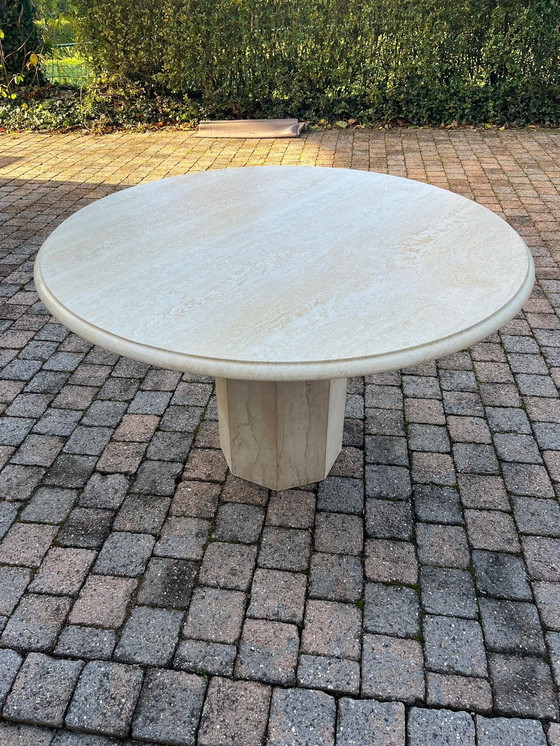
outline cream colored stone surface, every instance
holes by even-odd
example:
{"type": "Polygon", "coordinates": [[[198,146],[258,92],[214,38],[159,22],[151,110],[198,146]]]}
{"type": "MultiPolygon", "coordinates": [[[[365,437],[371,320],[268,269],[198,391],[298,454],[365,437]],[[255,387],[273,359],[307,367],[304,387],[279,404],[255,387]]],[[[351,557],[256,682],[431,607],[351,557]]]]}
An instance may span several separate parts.
{"type": "Polygon", "coordinates": [[[37,259],[35,278],[40,297],[52,313],[76,333],[113,351],[160,366],[226,378],[275,381],[341,378],[401,367],[462,349],[499,328],[520,309],[533,284],[533,266],[528,250],[514,230],[492,212],[456,194],[410,180],[363,171],[301,167],[264,167],[220,170],[174,177],[124,190],[91,204],[68,219],[45,241],[37,259]]]}
{"type": "Polygon", "coordinates": [[[275,490],[282,490],[323,480],[327,475],[341,449],[346,397],[346,379],[310,381],[260,382],[217,378],[216,384],[221,445],[231,471],[235,475],[275,490]]]}

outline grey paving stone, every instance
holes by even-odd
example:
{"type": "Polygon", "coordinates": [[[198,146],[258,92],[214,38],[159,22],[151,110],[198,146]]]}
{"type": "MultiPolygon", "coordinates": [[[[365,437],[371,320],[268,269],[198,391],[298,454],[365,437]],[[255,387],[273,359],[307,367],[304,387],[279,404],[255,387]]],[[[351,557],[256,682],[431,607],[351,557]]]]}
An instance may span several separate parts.
{"type": "Polygon", "coordinates": [[[163,391],[138,391],[128,408],[128,413],[141,414],[152,414],[161,415],[165,410],[171,398],[171,394],[163,391]]]}
{"type": "MultiPolygon", "coordinates": [[[[227,464],[221,450],[211,449],[193,448],[190,453],[183,474],[183,478],[188,480],[195,479],[210,481],[224,482],[228,472],[227,464]]],[[[209,409],[206,413],[206,418],[209,418],[209,409]]]]}
{"type": "Polygon", "coordinates": [[[404,393],[406,397],[419,398],[441,398],[441,392],[439,382],[436,377],[424,376],[404,375],[402,380],[404,393]]]}
{"type": "Polygon", "coordinates": [[[307,654],[355,659],[360,659],[360,649],[361,611],[354,605],[326,601],[310,600],[306,606],[305,619],[301,645],[301,651],[307,654]]]}
{"type": "Polygon", "coordinates": [[[548,746],[542,724],[535,720],[528,720],[516,718],[489,718],[476,715],[476,725],[478,746],[503,746],[508,743],[515,744],[523,744],[523,746],[548,746]]]}
{"type": "Polygon", "coordinates": [[[447,420],[447,423],[452,440],[456,442],[491,443],[491,435],[487,424],[484,418],[480,417],[458,416],[450,415],[447,420]]]}
{"type": "Polygon", "coordinates": [[[3,538],[13,523],[17,515],[18,509],[16,505],[9,504],[5,502],[0,502],[0,540],[3,538]]]}
{"type": "Polygon", "coordinates": [[[287,490],[279,492],[272,492],[268,503],[266,519],[266,524],[290,528],[308,529],[312,527],[315,519],[315,509],[316,499],[314,493],[301,490],[287,490]]]}
{"type": "Polygon", "coordinates": [[[371,700],[365,701],[346,698],[341,698],[339,702],[337,729],[337,746],[400,746],[404,746],[406,737],[405,728],[405,710],[403,704],[394,702],[382,703],[371,700]]]}
{"type": "Polygon", "coordinates": [[[113,523],[113,531],[127,531],[157,534],[166,517],[171,502],[169,498],[157,496],[139,495],[130,495],[125,500],[113,523]]]}
{"type": "Polygon", "coordinates": [[[236,676],[244,679],[257,680],[272,684],[295,685],[297,660],[299,645],[299,634],[296,625],[256,619],[247,619],[243,628],[235,670],[236,676]]]}
{"type": "Polygon", "coordinates": [[[406,467],[409,463],[408,455],[407,442],[406,438],[402,437],[388,436],[379,436],[366,436],[365,443],[365,458],[367,463],[393,465],[406,467]]]}
{"type": "Polygon", "coordinates": [[[109,441],[112,433],[111,428],[105,427],[87,427],[80,424],[73,432],[64,448],[65,453],[84,455],[99,456],[109,441]]]}
{"type": "MultiPolygon", "coordinates": [[[[61,409],[51,408],[45,413],[33,428],[34,433],[67,437],[73,432],[79,421],[83,412],[69,409],[61,409]]],[[[45,396],[37,394],[30,394],[26,396],[45,396]]]]}
{"type": "Polygon", "coordinates": [[[29,590],[38,593],[45,593],[73,595],[78,593],[95,558],[95,552],[91,550],[70,548],[52,547],[44,559],[30,586],[29,590]]]}
{"type": "Polygon", "coordinates": [[[215,676],[210,682],[201,718],[198,740],[199,746],[237,746],[241,743],[245,746],[260,746],[264,738],[267,722],[271,691],[270,687],[256,682],[233,681],[215,676]]]}
{"type": "Polygon", "coordinates": [[[480,712],[491,712],[493,703],[490,685],[486,679],[468,676],[460,676],[427,672],[427,704],[442,707],[450,707],[456,709],[463,709],[480,712]]]}
{"type": "Polygon", "coordinates": [[[464,474],[458,477],[460,495],[464,506],[468,508],[492,509],[509,511],[510,507],[504,483],[502,478],[497,476],[488,476],[464,474]]]}
{"type": "Polygon", "coordinates": [[[23,511],[21,515],[22,520],[43,523],[60,523],[66,518],[77,498],[77,492],[73,490],[46,487],[39,488],[23,511]]]}
{"type": "Polygon", "coordinates": [[[0,649],[0,711],[3,706],[10,689],[22,662],[22,657],[16,651],[8,649],[0,649]]]}
{"type": "Polygon", "coordinates": [[[125,625],[113,657],[117,660],[128,663],[137,663],[158,666],[166,666],[172,659],[178,641],[183,616],[182,612],[155,608],[138,606],[134,608],[131,615],[125,625]]]}
{"type": "Polygon", "coordinates": [[[494,436],[494,441],[499,458],[505,461],[510,461],[518,463],[530,463],[541,464],[542,460],[537,443],[532,435],[512,433],[499,433],[494,436]]]}
{"type": "Polygon", "coordinates": [[[419,521],[446,524],[459,524],[463,523],[463,518],[459,494],[456,489],[449,487],[430,485],[415,485],[413,494],[415,515],[419,521]]]}
{"type": "Polygon", "coordinates": [[[150,562],[145,574],[137,597],[138,603],[177,609],[184,609],[188,607],[196,574],[196,566],[193,562],[182,560],[158,558],[153,558],[150,562]]]}
{"type": "Polygon", "coordinates": [[[112,511],[77,507],[72,510],[67,520],[57,534],[57,542],[63,546],[96,549],[100,548],[109,534],[114,515],[112,511]]]}
{"type": "Polygon", "coordinates": [[[514,497],[513,502],[514,513],[518,528],[522,533],[535,534],[543,536],[560,537],[560,506],[556,500],[537,499],[526,497],[514,497]]]}
{"type": "Polygon", "coordinates": [[[138,534],[122,532],[113,532],[107,538],[98,556],[94,569],[96,573],[111,575],[137,576],[144,572],[155,542],[154,538],[148,534],[138,534]]]}
{"type": "Polygon", "coordinates": [[[196,734],[202,709],[207,683],[204,678],[183,672],[151,669],[147,671],[141,692],[132,728],[132,737],[144,740],[152,739],[158,742],[190,746],[196,744],[196,734]]]}
{"type": "Polygon", "coordinates": [[[71,602],[69,598],[53,596],[28,594],[23,597],[12,615],[3,631],[1,641],[3,645],[21,650],[48,651],[53,648],[57,637],[70,608],[71,602]]]}
{"type": "Polygon", "coordinates": [[[135,394],[139,386],[139,380],[132,378],[123,378],[109,377],[103,385],[98,394],[98,399],[114,400],[121,401],[131,401],[135,394]]]}
{"type": "Polygon", "coordinates": [[[523,495],[537,497],[554,497],[554,491],[547,472],[544,467],[539,465],[508,463],[503,463],[503,469],[504,481],[509,492],[519,495],[523,495]]]}
{"type": "Polygon", "coordinates": [[[62,730],[56,734],[51,746],[121,746],[123,742],[108,737],[62,730]]]}
{"type": "Polygon", "coordinates": [[[363,628],[368,632],[401,637],[416,637],[419,633],[419,605],[417,592],[411,588],[394,585],[386,585],[379,583],[368,583],[365,589],[365,598],[363,628]]]}
{"type": "Polygon", "coordinates": [[[10,417],[4,416],[0,422],[0,445],[18,446],[22,443],[34,424],[34,419],[30,418],[14,417],[10,417]]]}
{"type": "Polygon", "coordinates": [[[499,474],[499,467],[493,447],[489,445],[460,443],[453,446],[453,455],[457,471],[461,473],[492,474],[499,474]]]}
{"type": "Polygon", "coordinates": [[[539,448],[546,450],[560,450],[560,423],[548,423],[535,423],[534,426],[535,435],[539,448]]]}
{"type": "Polygon", "coordinates": [[[529,573],[532,579],[545,580],[553,582],[560,582],[560,540],[553,538],[529,536],[523,538],[523,549],[529,573]]]}
{"type": "Polygon", "coordinates": [[[336,477],[332,476],[327,478],[320,483],[317,498],[317,509],[323,511],[328,511],[338,513],[347,513],[361,515],[364,507],[364,487],[362,479],[336,477]]]}
{"type": "Polygon", "coordinates": [[[414,640],[402,639],[386,636],[365,634],[363,638],[362,677],[362,696],[380,699],[396,699],[410,703],[423,700],[425,695],[424,671],[422,649],[420,643],[414,640]]]}
{"type": "Polygon", "coordinates": [[[137,580],[130,578],[95,575],[91,574],[87,579],[73,607],[68,620],[74,624],[93,625],[111,629],[119,627],[125,619],[127,607],[130,601],[131,596],[137,585],[137,580]]]}
{"type": "Polygon", "coordinates": [[[424,621],[424,649],[427,667],[437,672],[461,674],[469,676],[487,676],[487,666],[485,648],[480,624],[474,620],[440,616],[425,616],[424,621]]]}
{"type": "Polygon", "coordinates": [[[176,487],[176,481],[183,468],[183,463],[144,460],[138,470],[136,478],[133,485],[133,490],[140,493],[153,495],[170,496],[174,494],[176,487]]]}
{"type": "Polygon", "coordinates": [[[56,526],[26,523],[14,523],[0,544],[0,562],[13,565],[38,566],[46,553],[57,530],[56,526]]]}
{"type": "Polygon", "coordinates": [[[550,656],[550,660],[554,679],[558,688],[560,685],[560,633],[556,632],[546,632],[546,640],[550,656]]]}
{"type": "Polygon", "coordinates": [[[319,553],[312,553],[309,577],[309,597],[314,598],[322,598],[327,600],[356,602],[362,597],[363,579],[362,559],[352,555],[338,555],[319,553]]]}
{"type": "Polygon", "coordinates": [[[30,581],[31,573],[29,569],[25,568],[0,566],[0,614],[9,616],[17,604],[30,581]]]}
{"type": "MultiPolygon", "coordinates": [[[[405,436],[404,419],[403,414],[400,410],[382,409],[376,409],[367,407],[365,411],[365,430],[367,434],[401,436],[405,436]]],[[[406,400],[405,405],[410,401],[416,403],[417,400],[406,400]]],[[[409,420],[409,412],[407,408],[407,417],[409,420]]]]}
{"type": "Polygon", "coordinates": [[[417,523],[416,527],[418,547],[418,556],[421,563],[449,567],[467,568],[470,562],[470,555],[466,537],[465,530],[459,526],[422,523],[417,523]]]}
{"type": "Polygon", "coordinates": [[[258,506],[230,503],[220,505],[218,512],[216,527],[214,534],[214,539],[229,542],[254,543],[259,539],[264,521],[264,510],[258,506]]]}
{"type": "Polygon", "coordinates": [[[92,476],[87,483],[79,500],[79,504],[84,507],[115,510],[120,507],[125,497],[129,484],[127,478],[122,474],[103,474],[96,472],[92,476]]]}
{"type": "Polygon", "coordinates": [[[83,661],[59,660],[42,654],[30,653],[20,669],[4,707],[3,716],[7,719],[54,727],[62,726],[65,711],[83,666],[83,661]]]}
{"type": "Polygon", "coordinates": [[[541,581],[533,582],[533,589],[536,601],[543,623],[547,628],[560,630],[560,583],[553,583],[541,581]]]}
{"type": "Polygon", "coordinates": [[[306,591],[306,576],[298,573],[292,573],[276,570],[258,569],[255,573],[251,590],[251,598],[249,607],[247,611],[247,616],[267,619],[273,621],[290,622],[300,624],[303,619],[306,591]]]}
{"type": "Polygon", "coordinates": [[[217,542],[211,542],[206,549],[199,574],[199,580],[201,584],[246,591],[250,585],[256,560],[257,548],[255,546],[217,542]]]}
{"type": "Polygon", "coordinates": [[[366,407],[373,407],[385,409],[401,409],[403,405],[403,395],[401,391],[398,387],[391,385],[377,385],[367,384],[365,390],[365,403],[366,407]]]}
{"type": "Polygon", "coordinates": [[[54,736],[53,730],[41,727],[12,723],[0,722],[0,746],[51,746],[54,736]]]}
{"type": "Polygon", "coordinates": [[[314,543],[316,551],[340,554],[357,555],[361,553],[363,546],[363,520],[357,516],[348,515],[341,513],[317,513],[315,523],[314,543]]]}
{"type": "Polygon", "coordinates": [[[105,660],[111,658],[116,642],[116,631],[109,629],[101,629],[93,627],[74,625],[68,625],[62,629],[54,652],[58,655],[97,660],[105,660]]]}
{"type": "Polygon", "coordinates": [[[268,490],[262,487],[235,476],[229,472],[226,478],[221,497],[223,501],[266,506],[268,499],[268,490]]]}
{"type": "Polygon", "coordinates": [[[192,444],[192,437],[183,432],[163,431],[157,431],[150,440],[147,452],[148,458],[166,461],[175,461],[177,462],[186,460],[192,444]]]}
{"type": "Polygon", "coordinates": [[[258,565],[262,567],[298,572],[306,571],[309,563],[311,536],[308,531],[296,529],[288,529],[266,526],[263,531],[258,557],[258,565]]]}
{"type": "Polygon", "coordinates": [[[465,391],[476,392],[478,387],[474,374],[468,371],[448,370],[439,370],[439,378],[442,390],[447,391],[465,391]]]}
{"type": "Polygon", "coordinates": [[[336,706],[336,702],[333,697],[319,691],[296,689],[283,689],[277,688],[273,690],[268,728],[267,746],[283,746],[312,743],[318,746],[334,746],[336,706]]]}
{"type": "Polygon", "coordinates": [[[410,496],[412,491],[410,473],[408,469],[404,467],[383,465],[366,465],[365,471],[366,483],[365,481],[366,497],[373,497],[406,500],[410,496]]]}
{"type": "Polygon", "coordinates": [[[558,719],[558,705],[549,665],[543,659],[528,656],[518,657],[513,655],[499,654],[489,654],[489,663],[496,711],[508,715],[512,715],[517,717],[558,719]]]}
{"type": "Polygon", "coordinates": [[[422,593],[422,604],[427,613],[446,616],[453,616],[469,618],[476,618],[478,613],[475,590],[472,578],[469,572],[457,569],[438,567],[422,567],[420,574],[420,582],[422,593]]]}
{"type": "Polygon", "coordinates": [[[224,643],[228,644],[236,642],[240,634],[243,621],[245,606],[245,594],[237,591],[209,588],[199,586],[194,590],[186,622],[184,628],[184,635],[191,638],[224,643]]]}
{"type": "Polygon", "coordinates": [[[202,559],[207,542],[211,526],[209,521],[199,518],[176,516],[171,516],[166,521],[161,529],[160,538],[154,549],[154,555],[194,560],[202,559]]]}
{"type": "Polygon", "coordinates": [[[414,544],[407,542],[378,539],[366,540],[365,574],[368,580],[388,583],[395,582],[414,585],[418,579],[418,564],[414,544]]]}
{"type": "Polygon", "coordinates": [[[529,602],[480,598],[480,606],[481,618],[486,643],[490,650],[501,652],[506,652],[543,655],[546,651],[538,613],[535,605],[529,602]]]}
{"type": "Polygon", "coordinates": [[[516,600],[532,600],[532,595],[525,565],[522,559],[513,555],[499,552],[475,550],[472,554],[474,570],[477,587],[480,592],[496,598],[502,598],[516,600]]]}
{"type": "Polygon", "coordinates": [[[360,687],[360,666],[358,662],[347,659],[323,656],[304,655],[300,655],[297,673],[297,682],[300,687],[315,688],[338,693],[355,695],[359,693],[360,687]]]}
{"type": "Polygon", "coordinates": [[[450,454],[445,454],[429,452],[413,452],[412,457],[412,478],[416,483],[441,485],[446,486],[454,486],[457,480],[453,460],[450,454]]]}
{"type": "Polygon", "coordinates": [[[49,470],[44,479],[44,483],[61,487],[76,488],[83,488],[94,470],[97,459],[95,456],[84,456],[62,453],[56,460],[54,464],[49,470]]]}
{"type": "Polygon", "coordinates": [[[366,536],[373,538],[380,538],[410,540],[413,534],[413,522],[412,509],[409,502],[401,501],[367,499],[366,504],[366,536]]]}
{"type": "MultiPolygon", "coordinates": [[[[484,409],[482,404],[481,397],[478,393],[472,392],[448,391],[443,391],[443,404],[446,415],[450,415],[480,417],[484,417],[484,409]]],[[[484,384],[481,388],[484,390],[484,384]]],[[[504,383],[499,386],[503,387],[504,383]]]]}
{"type": "Polygon", "coordinates": [[[486,407],[486,414],[490,428],[495,432],[531,433],[530,423],[524,410],[516,407],[486,407]]]}
{"type": "Polygon", "coordinates": [[[237,646],[197,640],[186,639],[179,644],[173,664],[175,668],[212,675],[229,676],[233,675],[234,662],[237,654],[237,646]]]}
{"type": "Polygon", "coordinates": [[[86,664],[79,679],[66,716],[66,724],[69,728],[105,735],[124,737],[128,732],[142,683],[142,671],[138,667],[109,662],[93,661],[86,664]]]}
{"type": "Polygon", "coordinates": [[[472,716],[465,712],[455,712],[448,710],[426,710],[412,707],[409,714],[407,728],[409,746],[448,746],[452,744],[458,746],[475,746],[475,728],[472,716]]]}
{"type": "Polygon", "coordinates": [[[414,451],[425,451],[445,453],[449,452],[451,449],[449,438],[446,428],[438,425],[413,423],[408,425],[408,447],[414,451]]]}
{"type": "Polygon", "coordinates": [[[117,426],[127,408],[127,403],[118,401],[102,401],[98,400],[93,402],[85,414],[82,420],[82,425],[87,426],[106,427],[113,428],[117,426]]]}

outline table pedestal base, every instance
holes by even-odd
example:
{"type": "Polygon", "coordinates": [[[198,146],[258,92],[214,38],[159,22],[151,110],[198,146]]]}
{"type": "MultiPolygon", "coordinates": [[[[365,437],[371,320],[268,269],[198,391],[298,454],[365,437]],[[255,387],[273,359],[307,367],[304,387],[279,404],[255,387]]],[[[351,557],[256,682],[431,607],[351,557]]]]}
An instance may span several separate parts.
{"type": "Polygon", "coordinates": [[[219,422],[220,442],[230,470],[234,475],[271,489],[282,490],[323,480],[327,475],[341,449],[345,408],[347,379],[282,382],[252,381],[217,378],[216,382],[219,422]]]}

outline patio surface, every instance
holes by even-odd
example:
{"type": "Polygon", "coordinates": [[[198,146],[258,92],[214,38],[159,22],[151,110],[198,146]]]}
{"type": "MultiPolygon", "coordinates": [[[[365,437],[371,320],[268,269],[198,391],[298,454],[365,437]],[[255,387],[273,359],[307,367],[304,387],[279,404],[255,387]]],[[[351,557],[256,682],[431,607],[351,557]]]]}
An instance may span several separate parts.
{"type": "Polygon", "coordinates": [[[222,745],[393,746],[560,746],[558,691],[560,683],[560,355],[560,200],[560,130],[452,131],[422,130],[312,132],[296,140],[258,141],[200,140],[185,132],[0,136],[0,295],[0,402],[0,537],[0,746],[105,746],[138,743],[222,745]],[[218,445],[215,401],[211,380],[152,368],[93,347],[55,323],[39,303],[32,282],[33,256],[45,237],[72,212],[119,188],[192,170],[261,164],[318,165],[368,169],[413,178],[456,191],[500,213],[523,236],[535,255],[538,283],[523,312],[498,333],[464,352],[414,368],[350,381],[343,452],[327,481],[307,488],[274,494],[230,476],[218,445]]]}

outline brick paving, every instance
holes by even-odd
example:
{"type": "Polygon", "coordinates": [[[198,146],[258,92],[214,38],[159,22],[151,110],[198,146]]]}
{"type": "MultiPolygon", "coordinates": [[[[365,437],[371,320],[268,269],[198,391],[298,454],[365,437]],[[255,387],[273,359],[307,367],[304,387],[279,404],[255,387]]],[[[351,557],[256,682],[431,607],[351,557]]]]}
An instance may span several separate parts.
{"type": "Polygon", "coordinates": [[[560,268],[560,132],[551,130],[407,130],[313,131],[296,140],[236,141],[197,140],[189,131],[102,136],[22,134],[0,135],[0,606],[0,746],[108,746],[138,744],[365,746],[560,746],[560,664],[560,268]],[[350,381],[343,452],[324,483],[274,494],[231,476],[218,447],[215,394],[210,379],[151,368],[86,343],[54,321],[37,300],[32,279],[33,256],[46,236],[65,218],[92,201],[128,185],[189,171],[262,164],[340,166],[415,178],[469,196],[505,218],[524,238],[534,253],[538,282],[522,313],[495,334],[466,350],[435,362],[350,381]]]}

